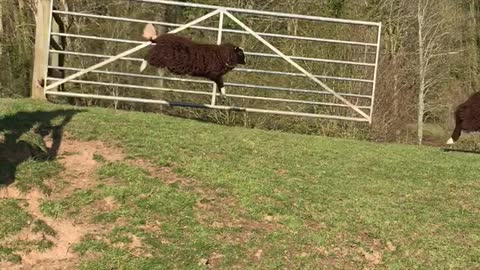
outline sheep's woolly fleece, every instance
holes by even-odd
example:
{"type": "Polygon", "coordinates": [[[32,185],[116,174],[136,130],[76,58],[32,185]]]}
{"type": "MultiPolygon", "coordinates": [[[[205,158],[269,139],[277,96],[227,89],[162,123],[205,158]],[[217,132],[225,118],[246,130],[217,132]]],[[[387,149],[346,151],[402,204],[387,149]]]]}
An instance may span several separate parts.
{"type": "Polygon", "coordinates": [[[219,45],[198,43],[186,38],[172,34],[157,35],[153,25],[149,24],[144,29],[143,37],[153,43],[153,45],[146,58],[142,63],[140,70],[143,71],[149,64],[157,68],[166,68],[171,72],[178,75],[187,75],[206,78],[216,83],[217,87],[224,93],[224,87],[223,76],[232,70],[239,64],[246,64],[245,57],[243,49],[232,44],[228,43],[219,45]]]}

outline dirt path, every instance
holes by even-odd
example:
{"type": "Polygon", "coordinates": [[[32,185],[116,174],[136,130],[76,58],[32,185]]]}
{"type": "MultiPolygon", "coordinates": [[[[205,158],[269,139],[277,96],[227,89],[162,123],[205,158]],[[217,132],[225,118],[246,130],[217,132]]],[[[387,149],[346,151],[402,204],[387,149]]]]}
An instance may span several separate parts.
{"type": "MultiPolygon", "coordinates": [[[[35,189],[25,194],[19,191],[14,184],[6,188],[0,189],[0,199],[11,198],[26,202],[25,209],[34,220],[42,220],[56,232],[56,237],[32,232],[33,226],[29,226],[17,234],[13,235],[1,242],[9,243],[20,241],[27,241],[47,239],[53,243],[53,247],[45,252],[35,251],[18,253],[22,258],[21,265],[0,264],[0,269],[46,269],[50,270],[63,269],[74,269],[79,262],[78,255],[72,252],[71,245],[80,242],[84,235],[101,231],[106,229],[96,224],[81,223],[69,218],[56,219],[43,215],[40,209],[40,205],[43,200],[54,198],[63,198],[67,197],[77,190],[91,188],[96,186],[95,172],[101,166],[96,160],[100,156],[109,161],[122,161],[125,157],[121,150],[107,146],[103,143],[98,141],[82,142],[65,137],[59,150],[58,160],[65,169],[58,178],[50,180],[48,184],[53,190],[51,197],[48,197],[40,191],[35,189]]],[[[47,140],[47,146],[51,146],[51,140],[47,140]]]]}

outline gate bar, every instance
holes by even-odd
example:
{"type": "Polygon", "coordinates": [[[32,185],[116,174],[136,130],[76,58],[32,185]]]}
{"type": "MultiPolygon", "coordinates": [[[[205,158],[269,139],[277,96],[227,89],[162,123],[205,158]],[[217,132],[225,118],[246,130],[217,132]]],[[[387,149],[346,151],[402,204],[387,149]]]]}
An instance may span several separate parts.
{"type": "MultiPolygon", "coordinates": [[[[109,75],[141,78],[154,79],[159,79],[173,81],[178,81],[192,83],[208,84],[212,84],[212,82],[208,80],[187,79],[176,77],[170,77],[151,75],[138,74],[132,73],[120,72],[101,70],[95,70],[91,73],[96,73],[109,75]]],[[[323,95],[331,95],[331,93],[327,91],[321,91],[309,89],[294,88],[267,86],[252,84],[231,83],[225,82],[225,86],[229,86],[246,88],[250,88],[268,90],[281,91],[288,92],[303,93],[323,95]]],[[[348,93],[337,93],[342,96],[349,97],[367,99],[372,99],[371,95],[367,95],[348,93]]],[[[50,66],[49,68],[55,69],[75,71],[80,71],[83,69],[67,67],[50,66]]]]}
{"type": "MultiPolygon", "coordinates": [[[[70,83],[87,84],[93,85],[110,86],[123,88],[138,89],[148,90],[155,91],[170,92],[187,94],[208,95],[212,96],[211,92],[169,88],[145,86],[129,84],[113,83],[93,81],[81,80],[71,80],[70,83]]],[[[291,99],[277,98],[268,97],[260,96],[249,96],[233,94],[227,94],[224,96],[228,97],[246,99],[254,100],[271,101],[279,102],[294,103],[308,105],[330,106],[332,107],[351,108],[345,104],[311,101],[291,99]]],[[[371,106],[357,106],[360,108],[369,110],[371,106]]],[[[56,81],[61,80],[50,76],[49,80],[56,81]]],[[[221,94],[216,93],[216,97],[221,94]]]]}
{"type": "MultiPolygon", "coordinates": [[[[117,60],[121,58],[129,55],[146,47],[151,45],[153,43],[150,41],[141,44],[120,54],[117,55],[97,64],[90,67],[80,72],[74,74],[55,83],[45,88],[45,90],[49,90],[54,88],[62,84],[85,74],[91,71],[99,68],[117,60]]],[[[215,10],[180,27],[168,32],[171,33],[176,33],[188,28],[192,25],[196,24],[205,20],[220,13],[220,10],[215,10]]]]}
{"type": "MultiPolygon", "coordinates": [[[[361,62],[349,61],[329,59],[315,58],[311,57],[293,56],[288,56],[294,60],[299,60],[317,62],[337,64],[352,65],[374,67],[376,63],[361,62]]],[[[113,38],[107,38],[95,36],[63,33],[52,32],[51,35],[52,35],[77,38],[103,41],[123,43],[136,44],[142,44],[145,42],[140,41],[123,39],[113,38]]],[[[258,56],[262,57],[277,58],[282,58],[275,54],[263,53],[249,52],[245,52],[245,55],[258,56]]]]}
{"type": "Polygon", "coordinates": [[[316,21],[333,22],[348,24],[361,25],[375,26],[379,26],[379,23],[375,22],[364,21],[333,18],[314,16],[294,14],[284,13],[278,12],[264,11],[248,9],[236,8],[232,8],[223,6],[219,6],[202,4],[183,2],[162,0],[135,0],[133,1],[142,2],[155,3],[159,4],[172,5],[188,7],[192,7],[210,9],[223,9],[229,12],[247,13],[259,15],[265,15],[277,17],[281,17],[301,19],[316,21]]]}
{"type": "Polygon", "coordinates": [[[376,61],[375,65],[373,82],[372,89],[372,96],[370,112],[370,118],[369,123],[373,122],[372,121],[373,115],[373,108],[375,99],[375,95],[377,83],[378,67],[380,50],[381,36],[381,23],[378,28],[377,40],[376,57],[376,61]]]}
{"type": "MultiPolygon", "coordinates": [[[[103,19],[126,22],[142,23],[146,24],[150,23],[155,25],[159,25],[169,27],[178,27],[182,25],[182,24],[163,22],[154,21],[120,17],[103,15],[92,14],[76,12],[68,11],[54,10],[53,13],[58,14],[92,18],[103,19]]],[[[314,41],[329,43],[333,43],[340,44],[349,45],[368,46],[373,47],[377,46],[377,43],[362,42],[356,41],[339,40],[320,38],[305,36],[295,36],[282,34],[270,33],[257,33],[261,36],[280,38],[297,39],[297,40],[314,41]]],[[[227,28],[222,31],[226,33],[241,34],[248,34],[248,32],[243,30],[229,29],[227,28]]],[[[190,28],[194,29],[212,31],[218,31],[218,29],[214,27],[200,26],[193,26],[190,28]]]]}
{"type": "MultiPolygon", "coordinates": [[[[301,73],[288,72],[257,69],[239,68],[235,68],[234,71],[238,72],[257,73],[273,75],[281,75],[301,77],[307,77],[305,74],[301,73]]],[[[373,80],[357,78],[340,77],[323,75],[313,75],[320,79],[325,79],[342,81],[355,82],[369,83],[373,83],[373,80]]],[[[108,55],[88,53],[69,51],[65,51],[51,50],[51,53],[65,54],[68,55],[80,56],[100,58],[109,58],[113,55],[108,55]]],[[[127,57],[119,59],[121,60],[142,62],[144,60],[140,58],[127,57]]],[[[132,75],[137,75],[135,74],[129,74],[132,75]]]]}
{"type": "Polygon", "coordinates": [[[171,102],[163,100],[153,100],[140,98],[124,97],[107,96],[103,95],[85,94],[66,92],[46,91],[46,95],[63,96],[70,97],[89,98],[106,100],[117,101],[134,102],[156,104],[166,105],[174,107],[174,106],[187,107],[201,108],[210,109],[220,109],[234,111],[238,111],[260,113],[266,113],[282,115],[311,117],[331,119],[344,120],[354,121],[361,122],[367,122],[367,120],[363,118],[359,118],[339,116],[331,115],[308,113],[281,111],[268,110],[264,109],[248,108],[227,106],[223,106],[206,104],[191,104],[176,102],[171,102]]]}
{"type": "Polygon", "coordinates": [[[300,71],[306,75],[311,79],[320,85],[326,90],[342,101],[353,109],[365,118],[370,123],[370,116],[353,104],[337,93],[328,86],[318,79],[316,78],[310,73],[283,53],[260,36],[250,28],[227,11],[223,12],[231,19],[268,47],[300,71]]]}

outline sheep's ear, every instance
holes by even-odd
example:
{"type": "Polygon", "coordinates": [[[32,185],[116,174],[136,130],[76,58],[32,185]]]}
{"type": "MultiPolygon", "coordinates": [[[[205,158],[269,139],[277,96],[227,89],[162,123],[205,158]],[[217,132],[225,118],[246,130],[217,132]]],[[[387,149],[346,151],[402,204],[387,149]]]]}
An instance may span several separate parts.
{"type": "Polygon", "coordinates": [[[157,35],[154,26],[150,23],[146,25],[144,29],[143,36],[146,40],[151,40],[156,39],[157,35]]]}

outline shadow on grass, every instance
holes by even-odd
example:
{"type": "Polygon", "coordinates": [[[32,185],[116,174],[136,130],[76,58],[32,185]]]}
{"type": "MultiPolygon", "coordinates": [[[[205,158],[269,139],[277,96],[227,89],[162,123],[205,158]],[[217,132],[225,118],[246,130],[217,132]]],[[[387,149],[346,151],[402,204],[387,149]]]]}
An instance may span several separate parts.
{"type": "Polygon", "coordinates": [[[53,111],[44,111],[20,112],[0,118],[0,186],[7,186],[14,183],[18,166],[30,159],[34,159],[38,161],[45,161],[55,159],[58,153],[62,140],[64,127],[69,123],[75,114],[82,112],[82,110],[57,110],[53,111]],[[45,139],[49,134],[52,138],[52,145],[47,149],[45,139]]]}

